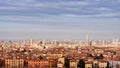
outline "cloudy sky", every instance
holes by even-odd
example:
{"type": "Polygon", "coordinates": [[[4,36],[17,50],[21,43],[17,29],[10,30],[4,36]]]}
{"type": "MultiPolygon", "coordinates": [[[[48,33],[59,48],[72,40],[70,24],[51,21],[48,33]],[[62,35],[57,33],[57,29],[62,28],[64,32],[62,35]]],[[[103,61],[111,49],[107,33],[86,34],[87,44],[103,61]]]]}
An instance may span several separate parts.
{"type": "Polygon", "coordinates": [[[85,35],[88,34],[91,40],[110,40],[114,38],[116,38],[120,39],[120,0],[0,0],[0,40],[11,40],[32,39],[30,38],[37,39],[78,39],[84,39],[85,35]]]}

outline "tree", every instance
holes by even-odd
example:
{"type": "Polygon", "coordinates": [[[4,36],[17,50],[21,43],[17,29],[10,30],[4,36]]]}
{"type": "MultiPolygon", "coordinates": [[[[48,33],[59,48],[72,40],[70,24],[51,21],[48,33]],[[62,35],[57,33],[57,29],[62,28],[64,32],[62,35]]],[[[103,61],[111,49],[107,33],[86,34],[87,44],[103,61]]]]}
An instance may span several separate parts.
{"type": "Polygon", "coordinates": [[[43,59],[43,57],[41,55],[37,58],[42,59],[43,59]]]}
{"type": "Polygon", "coordinates": [[[80,68],[85,68],[85,63],[82,59],[80,60],[79,61],[77,67],[80,68]]]}
{"type": "Polygon", "coordinates": [[[107,60],[107,67],[105,68],[111,68],[109,66],[109,62],[107,60]]]}
{"type": "Polygon", "coordinates": [[[103,54],[98,55],[100,56],[95,56],[94,59],[103,59],[103,57],[104,59],[103,54]]]}
{"type": "Polygon", "coordinates": [[[65,64],[64,64],[66,68],[70,68],[70,63],[69,65],[70,59],[69,58],[65,58],[65,64]]]}
{"type": "Polygon", "coordinates": [[[100,53],[99,58],[102,59],[104,58],[102,53],[101,55],[100,53]]]}
{"type": "Polygon", "coordinates": [[[93,55],[92,54],[88,54],[88,57],[93,57],[93,55]]]}

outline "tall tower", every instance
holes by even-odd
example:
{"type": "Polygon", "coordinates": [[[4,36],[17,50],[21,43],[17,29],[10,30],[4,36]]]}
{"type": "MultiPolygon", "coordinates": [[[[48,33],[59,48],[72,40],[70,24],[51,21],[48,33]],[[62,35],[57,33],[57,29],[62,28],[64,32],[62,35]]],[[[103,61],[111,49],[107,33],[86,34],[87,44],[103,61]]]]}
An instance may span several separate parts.
{"type": "Polygon", "coordinates": [[[33,40],[31,38],[30,42],[30,46],[34,45],[33,44],[33,40]]]}
{"type": "Polygon", "coordinates": [[[112,42],[112,44],[115,44],[115,39],[113,39],[112,42]]]}
{"type": "Polygon", "coordinates": [[[85,40],[86,45],[90,44],[89,43],[88,35],[87,33],[85,40]]]}
{"type": "Polygon", "coordinates": [[[116,45],[118,45],[118,39],[116,37],[115,44],[116,45]]]}

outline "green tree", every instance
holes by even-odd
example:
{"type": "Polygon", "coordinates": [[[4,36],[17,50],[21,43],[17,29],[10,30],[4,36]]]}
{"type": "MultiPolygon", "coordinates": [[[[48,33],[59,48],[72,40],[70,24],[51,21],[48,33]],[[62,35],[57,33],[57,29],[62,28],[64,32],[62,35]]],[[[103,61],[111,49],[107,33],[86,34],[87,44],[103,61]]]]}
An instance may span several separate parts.
{"type": "Polygon", "coordinates": [[[107,62],[107,67],[105,68],[111,68],[109,66],[109,62],[107,62]]]}
{"type": "Polygon", "coordinates": [[[99,58],[102,59],[104,58],[102,53],[101,55],[100,53],[99,58]]]}
{"type": "Polygon", "coordinates": [[[79,61],[77,67],[80,68],[85,68],[85,63],[82,59],[80,60],[79,61]]]}
{"type": "Polygon", "coordinates": [[[66,68],[70,68],[70,63],[69,65],[70,59],[69,58],[65,58],[65,64],[64,64],[66,68]]]}

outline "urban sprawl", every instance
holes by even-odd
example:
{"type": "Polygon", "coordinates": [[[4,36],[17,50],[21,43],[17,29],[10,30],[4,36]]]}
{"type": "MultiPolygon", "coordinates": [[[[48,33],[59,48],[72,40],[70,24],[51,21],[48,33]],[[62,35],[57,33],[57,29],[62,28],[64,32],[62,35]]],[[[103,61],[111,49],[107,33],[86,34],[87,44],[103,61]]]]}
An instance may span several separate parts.
{"type": "Polygon", "coordinates": [[[0,68],[120,68],[120,43],[118,39],[114,39],[111,41],[106,41],[102,40],[96,41],[91,41],[86,38],[86,40],[82,41],[72,41],[68,40],[64,41],[52,40],[37,40],[19,41],[0,41],[0,68]]]}

